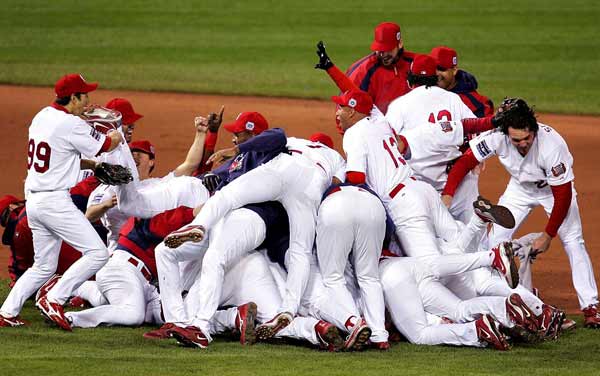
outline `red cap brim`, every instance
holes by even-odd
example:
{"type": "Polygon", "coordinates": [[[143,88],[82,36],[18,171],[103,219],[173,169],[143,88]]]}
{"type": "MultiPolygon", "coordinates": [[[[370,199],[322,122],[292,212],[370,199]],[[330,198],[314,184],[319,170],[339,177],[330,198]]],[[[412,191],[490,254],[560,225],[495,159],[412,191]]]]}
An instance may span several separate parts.
{"type": "Polygon", "coordinates": [[[341,106],[346,106],[346,104],[341,96],[332,96],[331,99],[333,102],[341,106]]]}
{"type": "Polygon", "coordinates": [[[233,123],[224,124],[223,126],[228,132],[233,133],[238,133],[243,131],[246,129],[240,129],[240,127],[238,123],[236,122],[231,122],[233,123]]]}
{"type": "Polygon", "coordinates": [[[398,46],[398,43],[396,42],[392,44],[386,44],[375,41],[371,43],[371,50],[375,52],[379,51],[380,52],[387,52],[392,50],[398,46]]]}
{"type": "Polygon", "coordinates": [[[81,91],[83,93],[87,93],[96,90],[98,86],[98,83],[87,83],[85,89],[81,91]]]}
{"type": "Polygon", "coordinates": [[[126,125],[133,124],[140,119],[143,118],[143,115],[135,113],[133,113],[133,114],[127,117],[122,119],[123,124],[126,125]]]}

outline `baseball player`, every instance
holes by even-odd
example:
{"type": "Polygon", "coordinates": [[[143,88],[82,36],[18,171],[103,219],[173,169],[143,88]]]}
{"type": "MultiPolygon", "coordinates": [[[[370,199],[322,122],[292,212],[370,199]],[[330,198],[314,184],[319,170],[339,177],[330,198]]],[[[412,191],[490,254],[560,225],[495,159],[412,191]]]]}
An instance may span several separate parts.
{"type": "MultiPolygon", "coordinates": [[[[531,245],[534,255],[545,252],[556,235],[560,236],[571,265],[573,281],[584,316],[584,326],[596,328],[600,326],[600,316],[598,312],[598,294],[591,262],[584,244],[581,223],[574,185],[573,158],[564,139],[551,127],[538,122],[534,112],[523,99],[517,98],[505,99],[501,106],[501,124],[499,130],[489,132],[471,141],[469,151],[458,161],[448,177],[448,182],[444,192],[451,196],[464,175],[478,163],[497,154],[500,162],[511,176],[509,183],[499,202],[510,209],[516,218],[516,222],[519,226],[534,207],[541,205],[549,216],[549,220],[541,236],[534,240],[531,245]]],[[[515,229],[500,229],[495,225],[491,237],[492,242],[511,238],[515,229]]]]}
{"type": "Polygon", "coordinates": [[[70,267],[52,289],[36,303],[44,316],[65,330],[72,330],[64,315],[62,306],[73,290],[99,270],[109,260],[106,247],[89,222],[73,203],[67,190],[76,184],[81,168],[95,169],[96,162],[80,159],[80,155],[95,155],[115,149],[123,140],[121,133],[113,131],[103,136],[78,117],[89,103],[88,93],[98,88],[96,83],[87,83],[80,74],[69,74],[61,78],[55,85],[56,100],[49,106],[44,108],[35,116],[29,129],[28,156],[28,172],[25,184],[26,205],[29,225],[32,231],[35,254],[34,264],[18,280],[0,309],[0,318],[4,326],[23,325],[17,316],[26,300],[55,273],[61,241],[72,244],[83,256],[70,267]]]}
{"type": "Polygon", "coordinates": [[[125,141],[129,144],[132,140],[132,136],[136,126],[135,123],[143,117],[143,115],[136,112],[135,111],[131,103],[127,99],[121,98],[114,98],[109,100],[105,106],[107,108],[115,110],[121,113],[122,117],[122,130],[125,137],[125,141]]]}
{"type": "Polygon", "coordinates": [[[479,118],[486,116],[492,116],[494,112],[493,102],[487,97],[482,95],[477,92],[478,84],[476,78],[470,73],[458,68],[458,58],[455,50],[445,46],[437,46],[431,50],[430,55],[436,60],[437,66],[438,86],[444,89],[452,92],[458,94],[467,107],[479,118]]]}
{"type": "MultiPolygon", "coordinates": [[[[362,58],[350,66],[346,74],[356,86],[370,95],[375,105],[385,114],[388,110],[389,104],[395,99],[402,96],[410,91],[407,81],[409,67],[414,57],[414,53],[405,51],[400,26],[391,22],[383,22],[374,29],[374,39],[371,45],[372,53],[362,58]]],[[[324,67],[331,76],[330,69],[324,67]]]]}

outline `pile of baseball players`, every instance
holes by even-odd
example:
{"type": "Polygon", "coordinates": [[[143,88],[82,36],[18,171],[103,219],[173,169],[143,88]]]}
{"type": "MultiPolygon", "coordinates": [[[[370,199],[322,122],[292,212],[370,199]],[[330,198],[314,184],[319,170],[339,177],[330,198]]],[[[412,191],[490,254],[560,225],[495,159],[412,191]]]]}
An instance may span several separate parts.
{"type": "Polygon", "coordinates": [[[10,271],[13,287],[0,309],[0,327],[27,325],[18,316],[26,300],[35,294],[35,304],[47,321],[65,330],[111,325],[156,325],[143,337],[154,340],[174,340],[185,346],[206,348],[217,334],[234,333],[243,345],[289,337],[331,351],[385,350],[401,338],[415,344],[485,347],[508,351],[512,343],[553,340],[576,325],[561,310],[543,302],[531,282],[531,264],[558,234],[571,263],[573,282],[583,312],[585,327],[599,328],[598,297],[592,266],[585,248],[574,184],[573,159],[563,138],[551,127],[537,122],[535,113],[523,99],[506,99],[495,113],[491,101],[477,92],[477,79],[457,67],[457,51],[440,45],[427,54],[405,52],[399,25],[385,22],[377,26],[370,53],[342,73],[333,63],[321,42],[317,46],[318,68],[326,71],[342,93],[331,98],[337,105],[336,122],[343,139],[345,158],[336,151],[330,136],[317,132],[309,140],[292,137],[279,128],[270,128],[267,119],[258,112],[244,112],[222,127],[233,136],[233,147],[214,151],[224,111],[194,118],[194,139],[183,162],[162,178],[151,176],[158,156],[150,140],[131,140],[136,121],[142,118],[127,99],[115,98],[102,107],[90,106],[90,93],[98,87],[77,74],[64,75],[55,85],[56,99],[34,117],[29,129],[28,158],[25,200],[8,195],[0,199],[4,243],[11,246],[10,271]],[[486,159],[496,155],[512,177],[497,205],[478,194],[478,180],[486,159]],[[542,204],[550,219],[543,231],[512,240],[512,235],[533,208],[542,204]],[[128,167],[132,181],[100,178],[98,173],[114,165],[128,167]]]}

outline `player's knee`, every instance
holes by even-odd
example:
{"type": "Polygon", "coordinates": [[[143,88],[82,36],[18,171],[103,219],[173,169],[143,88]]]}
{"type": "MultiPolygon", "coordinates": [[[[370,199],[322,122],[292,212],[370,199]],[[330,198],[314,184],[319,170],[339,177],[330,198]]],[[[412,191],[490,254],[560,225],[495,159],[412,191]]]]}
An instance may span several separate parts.
{"type": "Polygon", "coordinates": [[[143,325],[146,314],[145,309],[141,309],[137,307],[129,305],[121,306],[121,320],[120,324],[127,326],[138,326],[143,325]]]}

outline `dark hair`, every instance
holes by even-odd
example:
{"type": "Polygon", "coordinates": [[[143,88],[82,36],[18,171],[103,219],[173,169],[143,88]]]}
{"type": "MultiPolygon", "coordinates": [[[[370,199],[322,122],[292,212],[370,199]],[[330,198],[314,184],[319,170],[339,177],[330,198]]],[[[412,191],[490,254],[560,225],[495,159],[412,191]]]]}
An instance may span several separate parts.
{"type": "MultiPolygon", "coordinates": [[[[67,96],[58,98],[55,99],[55,103],[56,103],[59,105],[64,106],[70,103],[71,99],[71,95],[67,96]]],[[[81,99],[81,94],[83,93],[76,93],[72,94],[74,95],[79,99],[81,99]]]]}
{"type": "Polygon", "coordinates": [[[538,132],[539,127],[534,109],[527,104],[522,98],[505,98],[500,107],[502,110],[502,115],[495,115],[501,117],[500,128],[503,134],[508,134],[508,128],[519,129],[519,130],[526,129],[533,132],[538,132]]]}
{"type": "Polygon", "coordinates": [[[409,84],[409,85],[414,86],[427,86],[425,87],[437,86],[438,79],[437,75],[429,76],[414,75],[413,73],[409,71],[408,73],[407,80],[409,84]]]}

